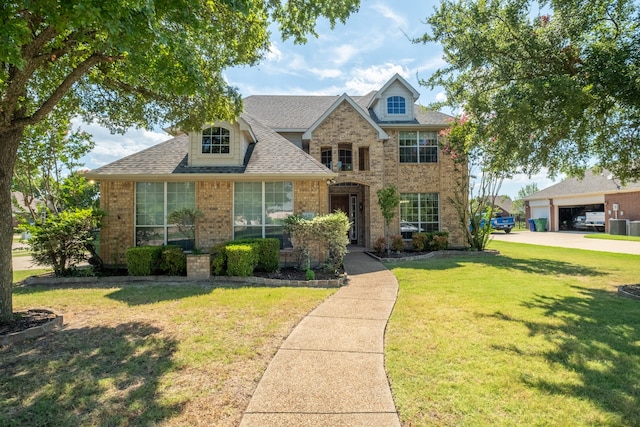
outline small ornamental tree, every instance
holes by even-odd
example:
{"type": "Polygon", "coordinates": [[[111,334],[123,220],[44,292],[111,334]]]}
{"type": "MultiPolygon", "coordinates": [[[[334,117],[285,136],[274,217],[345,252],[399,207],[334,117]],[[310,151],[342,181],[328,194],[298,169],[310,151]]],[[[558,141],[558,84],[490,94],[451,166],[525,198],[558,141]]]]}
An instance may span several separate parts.
{"type": "Polygon", "coordinates": [[[400,200],[400,197],[394,185],[390,185],[377,191],[378,203],[381,209],[382,215],[384,219],[385,227],[386,251],[390,252],[389,243],[389,230],[390,224],[397,212],[400,200]]]}
{"type": "Polygon", "coordinates": [[[480,148],[476,140],[479,136],[478,129],[478,122],[470,117],[464,115],[453,120],[448,128],[441,132],[441,148],[444,154],[449,156],[453,162],[454,166],[455,190],[448,200],[456,211],[461,229],[464,230],[466,240],[469,247],[473,250],[481,251],[485,249],[492,231],[490,222],[495,204],[495,197],[507,172],[492,170],[488,167],[491,156],[496,155],[491,150],[480,148]],[[479,175],[473,174],[474,169],[479,175]]]}
{"type": "Polygon", "coordinates": [[[177,226],[179,232],[185,236],[189,243],[189,247],[186,249],[195,249],[195,232],[198,219],[204,216],[203,212],[195,208],[185,208],[187,207],[171,212],[168,218],[168,222],[177,226]]]}
{"type": "Polygon", "coordinates": [[[100,226],[100,222],[104,215],[102,211],[90,209],[77,209],[60,212],[56,215],[50,215],[40,224],[26,225],[24,229],[30,233],[31,237],[28,241],[34,262],[39,265],[46,265],[51,266],[57,276],[69,275],[73,270],[76,264],[89,259],[90,255],[95,253],[94,243],[95,239],[95,230],[100,226]]]}

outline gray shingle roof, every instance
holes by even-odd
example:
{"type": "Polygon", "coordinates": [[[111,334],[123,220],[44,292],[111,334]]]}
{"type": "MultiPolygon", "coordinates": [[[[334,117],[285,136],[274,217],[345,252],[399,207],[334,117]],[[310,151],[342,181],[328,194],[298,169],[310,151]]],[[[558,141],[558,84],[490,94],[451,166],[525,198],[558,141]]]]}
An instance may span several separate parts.
{"type": "Polygon", "coordinates": [[[188,144],[188,135],[181,135],[164,142],[91,171],[86,177],[99,179],[125,177],[174,177],[198,174],[243,174],[249,177],[253,175],[278,177],[313,176],[330,178],[335,175],[322,164],[274,131],[247,114],[242,116],[251,125],[252,129],[258,140],[256,144],[251,144],[245,156],[244,165],[240,166],[206,166],[194,167],[187,166],[188,144]]]}
{"type": "Polygon", "coordinates": [[[609,172],[605,170],[601,173],[595,173],[591,170],[587,170],[583,179],[572,177],[566,179],[559,183],[553,185],[537,192],[525,198],[525,200],[550,199],[555,197],[604,193],[612,193],[621,190],[640,190],[640,182],[635,182],[627,183],[627,185],[618,187],[620,183],[618,180],[608,178],[609,172]]]}

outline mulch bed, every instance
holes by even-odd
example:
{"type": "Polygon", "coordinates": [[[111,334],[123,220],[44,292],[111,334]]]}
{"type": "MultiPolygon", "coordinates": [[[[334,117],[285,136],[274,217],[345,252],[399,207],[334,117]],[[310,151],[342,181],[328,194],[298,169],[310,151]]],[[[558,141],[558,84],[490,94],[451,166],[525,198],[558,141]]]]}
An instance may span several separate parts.
{"type": "MultiPolygon", "coordinates": [[[[267,278],[285,280],[296,280],[303,281],[307,280],[305,271],[291,267],[285,267],[287,268],[282,268],[275,272],[270,273],[255,271],[254,276],[267,278]]],[[[321,270],[314,270],[316,280],[329,280],[338,278],[343,272],[342,268],[337,274],[321,270]]]]}
{"type": "Polygon", "coordinates": [[[621,287],[621,289],[628,293],[640,298],[640,284],[633,284],[631,285],[625,285],[621,287]]]}
{"type": "Polygon", "coordinates": [[[7,324],[0,324],[0,335],[6,335],[42,325],[54,320],[57,316],[56,314],[46,310],[41,310],[34,309],[30,310],[24,311],[14,313],[14,321],[7,324]]]}

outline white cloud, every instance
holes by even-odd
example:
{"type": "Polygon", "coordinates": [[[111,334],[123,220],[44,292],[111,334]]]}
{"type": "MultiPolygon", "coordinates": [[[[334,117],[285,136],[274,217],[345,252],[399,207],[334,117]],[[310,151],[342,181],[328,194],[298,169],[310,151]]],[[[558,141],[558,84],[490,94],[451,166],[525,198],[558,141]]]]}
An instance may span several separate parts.
{"type": "Polygon", "coordinates": [[[392,21],[396,27],[405,28],[408,26],[407,20],[403,17],[394,12],[391,8],[384,4],[378,3],[372,5],[372,8],[379,13],[384,17],[392,21]]]}
{"type": "Polygon", "coordinates": [[[337,78],[341,76],[342,76],[342,70],[338,69],[333,69],[329,68],[325,69],[313,68],[308,69],[308,71],[322,79],[329,78],[337,78]]]}
{"type": "Polygon", "coordinates": [[[276,44],[272,42],[269,47],[269,49],[265,57],[267,61],[274,62],[279,62],[282,58],[282,53],[281,51],[276,44]]]}
{"type": "Polygon", "coordinates": [[[445,92],[438,92],[435,96],[435,100],[438,102],[443,102],[447,100],[447,97],[445,92]]]}
{"type": "Polygon", "coordinates": [[[343,44],[333,49],[333,54],[329,56],[331,62],[337,65],[343,65],[349,61],[360,52],[360,48],[359,48],[354,45],[347,44],[343,44]]]}
{"type": "Polygon", "coordinates": [[[351,73],[352,77],[345,82],[345,86],[348,93],[354,95],[363,95],[373,90],[379,90],[391,77],[397,73],[406,78],[408,73],[401,65],[386,63],[381,65],[373,65],[365,69],[355,68],[351,73]]]}
{"type": "Polygon", "coordinates": [[[119,134],[112,134],[109,130],[94,123],[90,124],[83,123],[74,119],[74,125],[79,126],[87,132],[93,135],[93,141],[95,141],[95,146],[91,153],[84,157],[82,160],[87,168],[93,169],[121,158],[135,153],[172,138],[167,134],[159,131],[151,131],[143,129],[133,129],[127,132],[123,135],[119,134]]]}

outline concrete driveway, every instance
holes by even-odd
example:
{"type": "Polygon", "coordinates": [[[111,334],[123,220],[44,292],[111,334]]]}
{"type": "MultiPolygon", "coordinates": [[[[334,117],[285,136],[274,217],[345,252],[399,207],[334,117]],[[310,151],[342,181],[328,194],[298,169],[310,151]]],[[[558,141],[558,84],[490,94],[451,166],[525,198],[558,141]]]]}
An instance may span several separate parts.
{"type": "Polygon", "coordinates": [[[625,253],[629,254],[640,255],[640,242],[636,241],[626,241],[610,240],[586,238],[585,236],[591,234],[599,234],[591,232],[541,232],[519,231],[513,231],[509,234],[500,231],[492,233],[491,238],[497,241],[505,241],[538,245],[571,248],[608,252],[625,253]]]}

